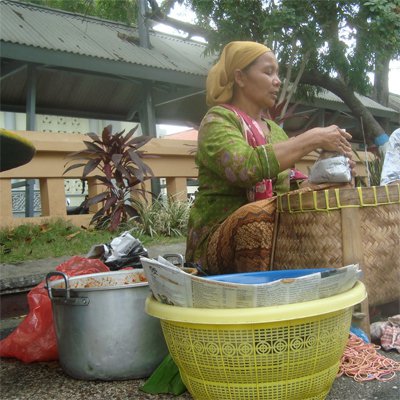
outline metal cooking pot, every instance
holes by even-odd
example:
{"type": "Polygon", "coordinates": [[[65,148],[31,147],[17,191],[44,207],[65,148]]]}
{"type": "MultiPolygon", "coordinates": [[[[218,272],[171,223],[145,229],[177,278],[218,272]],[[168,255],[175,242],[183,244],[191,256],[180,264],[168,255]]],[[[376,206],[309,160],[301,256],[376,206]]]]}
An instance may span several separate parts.
{"type": "Polygon", "coordinates": [[[51,301],[59,354],[59,361],[64,371],[74,378],[90,380],[95,379],[108,380],[141,378],[149,376],[161,362],[168,352],[158,319],[147,315],[144,311],[145,301],[150,292],[147,282],[134,283],[138,273],[143,273],[143,270],[126,270],[69,277],[61,272],[52,272],[46,275],[46,284],[51,301]],[[49,281],[52,276],[62,276],[60,280],[49,281]]]}

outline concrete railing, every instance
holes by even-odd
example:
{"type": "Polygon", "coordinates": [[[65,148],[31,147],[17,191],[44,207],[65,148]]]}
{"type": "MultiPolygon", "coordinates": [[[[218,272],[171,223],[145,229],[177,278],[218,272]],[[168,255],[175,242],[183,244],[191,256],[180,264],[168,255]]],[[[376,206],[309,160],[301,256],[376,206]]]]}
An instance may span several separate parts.
{"type": "MultiPolygon", "coordinates": [[[[67,215],[66,206],[66,197],[64,185],[64,179],[82,177],[82,169],[75,169],[64,175],[65,165],[68,160],[68,154],[85,148],[82,140],[90,140],[86,135],[61,134],[17,131],[15,133],[31,141],[36,149],[36,154],[30,162],[23,166],[0,173],[0,227],[13,226],[29,223],[41,223],[53,217],[65,218],[78,225],[87,225],[96,209],[95,205],[91,210],[92,214],[74,215],[67,215]],[[38,179],[40,188],[41,210],[41,217],[18,218],[13,216],[12,203],[12,179],[38,179]]],[[[197,177],[197,173],[192,152],[197,143],[191,141],[153,139],[142,148],[151,157],[144,160],[154,172],[155,177],[166,178],[166,187],[168,195],[172,195],[179,200],[187,199],[187,179],[197,177]]],[[[102,186],[94,179],[89,176],[87,183],[89,197],[101,192],[102,186]]],[[[151,185],[149,180],[145,182],[146,189],[150,191],[151,185]]]]}
{"type": "MultiPolygon", "coordinates": [[[[82,140],[88,140],[88,136],[82,135],[61,134],[17,131],[15,133],[31,141],[37,150],[33,159],[26,165],[0,173],[0,227],[15,226],[28,223],[42,223],[50,218],[59,217],[66,219],[79,226],[88,224],[93,214],[97,210],[95,205],[90,210],[91,214],[75,215],[67,215],[66,206],[66,197],[64,185],[64,178],[82,178],[82,169],[73,170],[64,175],[65,165],[68,160],[68,154],[85,148],[82,140]],[[12,179],[38,179],[40,185],[41,217],[17,218],[13,216],[12,203],[12,179]]],[[[151,157],[144,160],[154,172],[155,177],[166,179],[167,194],[179,200],[187,200],[187,178],[197,178],[197,170],[194,160],[195,141],[153,139],[142,148],[151,157]]],[[[307,174],[310,167],[316,159],[316,154],[310,154],[302,159],[295,167],[307,174]]],[[[88,190],[89,198],[102,191],[101,185],[89,176],[88,181],[88,190]]],[[[357,166],[357,174],[365,177],[365,168],[361,162],[357,166]]],[[[150,191],[150,181],[146,181],[146,189],[150,191]]]]}

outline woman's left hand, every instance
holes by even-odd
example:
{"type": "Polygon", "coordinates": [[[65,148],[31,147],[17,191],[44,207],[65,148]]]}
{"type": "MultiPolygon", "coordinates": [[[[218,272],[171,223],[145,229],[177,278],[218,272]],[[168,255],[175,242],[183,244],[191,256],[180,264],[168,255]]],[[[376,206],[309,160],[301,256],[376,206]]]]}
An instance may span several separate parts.
{"type": "Polygon", "coordinates": [[[351,175],[354,179],[354,177],[358,175],[357,174],[355,169],[356,165],[356,162],[353,160],[349,158],[349,160],[348,161],[351,172],[351,175]]]}

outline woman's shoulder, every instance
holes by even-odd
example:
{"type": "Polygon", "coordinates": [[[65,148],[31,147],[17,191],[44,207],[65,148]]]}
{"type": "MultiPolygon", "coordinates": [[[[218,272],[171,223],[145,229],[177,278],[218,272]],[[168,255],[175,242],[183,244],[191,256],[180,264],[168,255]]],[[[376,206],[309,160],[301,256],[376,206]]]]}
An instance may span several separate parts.
{"type": "Polygon", "coordinates": [[[280,137],[283,139],[288,139],[288,136],[284,130],[279,124],[272,120],[267,118],[264,118],[264,121],[269,125],[271,132],[272,135],[275,136],[280,137]]]}
{"type": "Polygon", "coordinates": [[[240,121],[235,112],[226,107],[222,105],[218,105],[210,108],[205,115],[202,121],[201,125],[219,123],[225,123],[232,124],[240,126],[240,121]]]}
{"type": "Polygon", "coordinates": [[[206,115],[213,114],[219,115],[228,116],[236,115],[233,110],[232,111],[229,107],[225,107],[224,105],[217,105],[212,107],[207,111],[206,115]]]}

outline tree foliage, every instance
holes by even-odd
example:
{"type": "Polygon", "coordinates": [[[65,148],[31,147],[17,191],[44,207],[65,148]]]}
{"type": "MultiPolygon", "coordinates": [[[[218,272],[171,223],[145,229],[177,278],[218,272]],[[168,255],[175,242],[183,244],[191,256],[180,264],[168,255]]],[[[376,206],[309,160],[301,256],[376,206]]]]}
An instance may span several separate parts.
{"type": "MultiPolygon", "coordinates": [[[[282,75],[291,80],[296,76],[305,62],[305,69],[300,79],[300,83],[326,88],[339,96],[362,122],[367,134],[371,139],[385,131],[356,97],[354,92],[369,95],[373,92],[368,77],[368,72],[375,72],[380,64],[400,57],[400,0],[242,0],[233,2],[229,0],[185,0],[185,4],[196,13],[200,27],[209,31],[208,37],[208,51],[219,51],[228,42],[234,40],[252,40],[265,43],[274,50],[280,63],[282,75]]],[[[310,95],[311,86],[304,86],[303,93],[310,95]]]]}
{"type": "Polygon", "coordinates": [[[138,9],[136,0],[30,0],[31,3],[48,7],[85,15],[89,15],[105,19],[122,22],[131,25],[136,25],[136,22],[138,9]]]}

